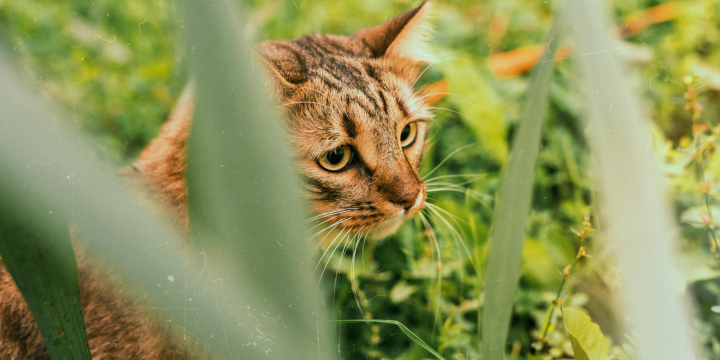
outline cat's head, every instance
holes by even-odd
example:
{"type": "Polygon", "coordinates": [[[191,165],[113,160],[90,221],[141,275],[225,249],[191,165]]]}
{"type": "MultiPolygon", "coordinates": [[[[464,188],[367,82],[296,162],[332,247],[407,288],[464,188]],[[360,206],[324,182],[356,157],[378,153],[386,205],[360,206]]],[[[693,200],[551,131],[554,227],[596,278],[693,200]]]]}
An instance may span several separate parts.
{"type": "Polygon", "coordinates": [[[395,231],[404,220],[417,214],[424,206],[426,187],[418,171],[423,153],[428,122],[434,117],[429,108],[431,96],[424,97],[412,88],[429,58],[425,45],[428,29],[428,2],[418,7],[377,26],[365,29],[349,36],[313,34],[289,41],[274,41],[261,44],[259,50],[272,76],[281,105],[288,122],[300,169],[306,180],[305,188],[314,210],[330,223],[355,232],[361,231],[375,238],[381,238],[395,231]]]}

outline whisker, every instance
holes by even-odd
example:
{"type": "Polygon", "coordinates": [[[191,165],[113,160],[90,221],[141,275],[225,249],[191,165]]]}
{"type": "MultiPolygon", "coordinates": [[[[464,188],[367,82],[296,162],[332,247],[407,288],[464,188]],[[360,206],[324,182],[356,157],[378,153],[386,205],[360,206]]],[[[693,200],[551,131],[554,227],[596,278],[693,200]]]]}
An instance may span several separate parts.
{"type": "Polygon", "coordinates": [[[417,82],[422,76],[426,72],[433,66],[442,61],[446,60],[447,58],[447,56],[446,56],[434,62],[422,71],[410,87],[411,88],[413,88],[417,82]]]}
{"type": "Polygon", "coordinates": [[[340,209],[336,209],[317,215],[310,218],[305,221],[305,223],[307,223],[325,216],[330,215],[338,214],[344,212],[346,212],[351,210],[355,210],[358,208],[342,208],[340,209]]]}
{"type": "Polygon", "coordinates": [[[442,216],[438,210],[442,211],[448,215],[455,217],[455,215],[450,213],[446,210],[436,205],[425,202],[425,205],[446,225],[455,239],[455,241],[460,243],[464,249],[467,255],[470,262],[481,281],[482,286],[484,286],[479,268],[475,263],[471,253],[468,247],[463,238],[453,226],[442,216]]]}
{"type": "Polygon", "coordinates": [[[315,102],[309,101],[301,101],[299,102],[292,102],[280,105],[277,107],[282,107],[297,104],[314,104],[322,106],[329,109],[331,111],[337,116],[340,118],[342,118],[335,110],[326,105],[315,102]]]}
{"type": "Polygon", "coordinates": [[[426,201],[425,205],[436,208],[436,210],[440,210],[441,211],[450,217],[457,226],[460,226],[459,222],[460,223],[468,224],[468,222],[462,219],[456,215],[451,213],[448,211],[435,204],[430,203],[426,201]]]}
{"type": "Polygon", "coordinates": [[[363,226],[358,233],[357,241],[355,241],[355,245],[353,251],[351,263],[351,288],[355,299],[362,316],[364,319],[364,313],[363,313],[357,293],[358,286],[356,282],[355,274],[354,269],[354,265],[356,254],[357,248],[362,239],[363,234],[362,232],[363,226]]]}
{"type": "MultiPolygon", "coordinates": [[[[321,262],[324,257],[335,242],[343,233],[346,230],[349,232],[349,229],[343,229],[336,235],[336,236],[330,244],[326,249],[319,260],[317,265],[313,272],[313,274],[315,273],[321,262]]],[[[320,246],[324,240],[331,232],[329,232],[318,245],[315,250],[320,246]]]]}
{"type": "Polygon", "coordinates": [[[446,92],[437,92],[439,93],[435,93],[427,94],[423,96],[419,97],[419,99],[423,99],[423,98],[435,95],[453,95],[458,97],[468,103],[472,103],[467,99],[457,94],[446,92]]]}
{"type": "Polygon", "coordinates": [[[424,226],[428,232],[435,247],[436,252],[437,256],[438,266],[438,278],[436,296],[435,317],[433,329],[433,337],[437,325],[440,318],[439,307],[440,301],[440,292],[442,284],[442,263],[439,245],[437,239],[436,235],[425,215],[421,212],[418,213],[424,226]]]}
{"type": "MultiPolygon", "coordinates": [[[[320,282],[322,279],[322,277],[328,265],[330,260],[335,252],[341,243],[345,242],[345,239],[350,232],[350,230],[348,227],[347,231],[343,237],[342,237],[329,256],[323,269],[320,276],[320,282]]],[[[320,284],[319,282],[318,287],[320,284]]]]}
{"type": "Polygon", "coordinates": [[[441,110],[445,110],[456,114],[462,117],[464,117],[465,116],[461,113],[457,111],[451,109],[440,107],[428,107],[428,109],[441,110]]]}
{"type": "Polygon", "coordinates": [[[317,251],[317,249],[323,242],[327,236],[331,233],[334,228],[338,226],[342,223],[346,221],[350,220],[350,218],[346,218],[342,220],[340,220],[330,225],[322,230],[318,232],[307,240],[308,242],[318,236],[323,232],[329,229],[331,229],[330,230],[320,242],[319,242],[314,251],[317,251]]]}
{"type": "Polygon", "coordinates": [[[424,182],[432,186],[447,186],[460,187],[465,188],[462,186],[469,184],[478,180],[479,179],[472,179],[460,183],[440,182],[424,182]]]}
{"type": "Polygon", "coordinates": [[[456,154],[461,151],[471,146],[472,146],[477,144],[468,144],[457,149],[452,152],[444,159],[434,168],[429,172],[423,176],[423,178],[428,176],[434,172],[449,159],[456,154]]]}
{"type": "Polygon", "coordinates": [[[483,177],[487,176],[486,172],[481,174],[457,174],[449,175],[437,176],[427,180],[424,180],[424,183],[429,184],[429,183],[433,183],[435,180],[447,178],[465,178],[472,177],[476,178],[470,181],[476,181],[483,177]]]}
{"type": "Polygon", "coordinates": [[[425,191],[428,193],[445,191],[456,192],[461,193],[477,201],[482,205],[488,208],[490,207],[487,203],[489,200],[481,197],[480,195],[487,196],[482,194],[479,195],[474,193],[469,189],[463,188],[465,189],[445,188],[432,188],[425,191]]]}
{"type": "MultiPolygon", "coordinates": [[[[352,238],[345,241],[343,247],[340,254],[340,258],[336,271],[335,282],[334,280],[333,294],[337,293],[336,292],[337,279],[341,268],[343,259],[348,246],[357,237],[358,233],[356,233],[352,238]]],[[[329,264],[330,259],[329,257],[327,263],[329,264]]]]}

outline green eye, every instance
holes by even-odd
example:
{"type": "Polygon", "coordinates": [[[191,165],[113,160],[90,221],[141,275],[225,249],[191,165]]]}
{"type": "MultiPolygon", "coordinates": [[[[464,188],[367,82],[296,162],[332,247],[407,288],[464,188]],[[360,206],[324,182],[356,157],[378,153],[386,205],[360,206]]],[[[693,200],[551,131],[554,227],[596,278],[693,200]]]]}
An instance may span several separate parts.
{"type": "Polygon", "coordinates": [[[326,153],[318,159],[318,163],[327,170],[332,171],[337,171],[342,169],[349,163],[352,158],[352,148],[348,145],[344,145],[337,148],[326,153]]]}
{"type": "Polygon", "coordinates": [[[406,125],[402,130],[400,136],[400,145],[404,148],[414,143],[417,133],[417,122],[413,122],[406,125]]]}

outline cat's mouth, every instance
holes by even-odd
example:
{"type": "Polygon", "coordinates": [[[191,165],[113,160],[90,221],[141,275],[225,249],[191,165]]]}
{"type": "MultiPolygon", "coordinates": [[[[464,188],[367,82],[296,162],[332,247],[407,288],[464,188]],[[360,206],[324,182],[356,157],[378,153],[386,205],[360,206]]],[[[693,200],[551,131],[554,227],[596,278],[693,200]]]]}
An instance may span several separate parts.
{"type": "Polygon", "coordinates": [[[413,206],[407,209],[400,210],[393,216],[379,223],[368,232],[368,237],[375,239],[381,239],[390,235],[395,232],[404,221],[416,215],[419,211],[423,209],[427,194],[424,190],[417,197],[413,206]]]}

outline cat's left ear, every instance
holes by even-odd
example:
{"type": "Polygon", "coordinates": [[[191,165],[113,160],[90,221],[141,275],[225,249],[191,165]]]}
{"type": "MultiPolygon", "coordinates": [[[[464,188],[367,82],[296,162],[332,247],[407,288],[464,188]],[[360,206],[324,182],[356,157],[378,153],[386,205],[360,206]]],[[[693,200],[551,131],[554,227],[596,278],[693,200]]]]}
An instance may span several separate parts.
{"type": "Polygon", "coordinates": [[[352,38],[359,40],[370,50],[372,57],[390,57],[403,58],[417,62],[431,62],[433,58],[428,49],[428,44],[432,28],[429,21],[431,3],[427,1],[416,8],[399,15],[378,26],[364,29],[352,35],[352,38]]]}

